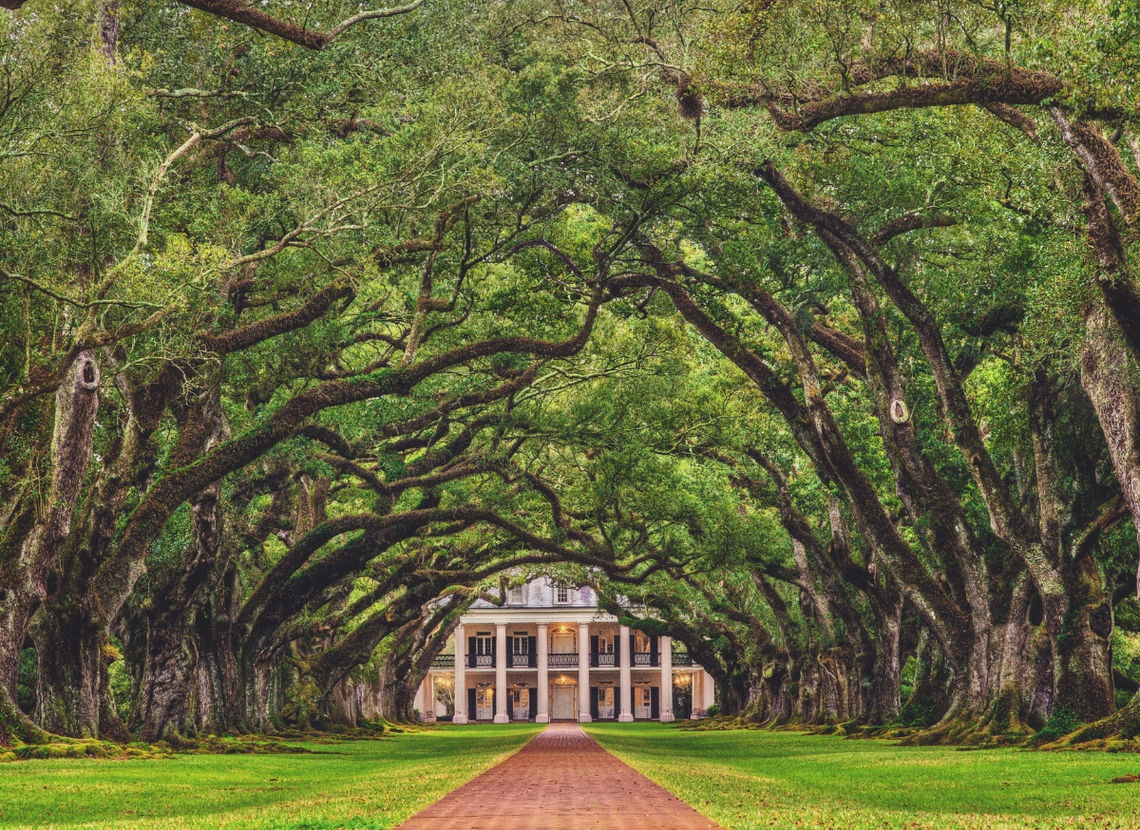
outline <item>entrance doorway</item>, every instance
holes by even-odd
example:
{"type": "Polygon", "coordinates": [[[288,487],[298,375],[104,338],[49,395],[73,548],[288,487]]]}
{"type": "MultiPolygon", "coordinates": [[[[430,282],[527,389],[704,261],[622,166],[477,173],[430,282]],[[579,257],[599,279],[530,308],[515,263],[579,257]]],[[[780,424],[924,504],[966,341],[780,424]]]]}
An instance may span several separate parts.
{"type": "Polygon", "coordinates": [[[641,686],[633,688],[633,696],[634,716],[636,720],[649,719],[653,717],[652,708],[653,694],[656,690],[648,686],[641,686]]]}
{"type": "Polygon", "coordinates": [[[552,697],[551,718],[557,720],[571,720],[576,719],[575,705],[577,696],[577,685],[555,685],[552,690],[552,697]]]}
{"type": "Polygon", "coordinates": [[[494,690],[490,683],[486,684],[478,684],[476,689],[475,698],[475,720],[486,721],[493,720],[494,716],[494,690]]]}

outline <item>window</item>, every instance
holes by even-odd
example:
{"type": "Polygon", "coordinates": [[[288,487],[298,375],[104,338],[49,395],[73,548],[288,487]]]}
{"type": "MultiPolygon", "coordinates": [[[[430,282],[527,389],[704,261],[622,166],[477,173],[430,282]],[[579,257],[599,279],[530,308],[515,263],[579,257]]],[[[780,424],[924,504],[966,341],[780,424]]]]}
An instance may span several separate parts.
{"type": "Polygon", "coordinates": [[[616,648],[616,635],[601,635],[598,639],[598,652],[596,661],[596,665],[603,667],[616,665],[617,655],[615,654],[616,648]]]}
{"type": "Polygon", "coordinates": [[[523,632],[514,632],[509,639],[509,666],[516,668],[525,668],[531,666],[530,659],[529,637],[524,630],[523,632]]]}
{"type": "Polygon", "coordinates": [[[521,605],[525,604],[525,585],[511,586],[508,591],[508,603],[511,605],[521,605]]]}
{"type": "Polygon", "coordinates": [[[650,687],[644,687],[640,689],[641,693],[642,701],[641,705],[645,707],[650,707],[652,704],[652,696],[650,687]]]}
{"type": "Polygon", "coordinates": [[[614,687],[599,687],[598,692],[598,703],[599,707],[606,708],[612,707],[614,702],[614,687]]]}
{"type": "Polygon", "coordinates": [[[554,591],[554,600],[556,604],[568,604],[570,601],[570,590],[568,586],[562,585],[556,585],[554,591]]]}
{"type": "Polygon", "coordinates": [[[475,658],[471,663],[472,668],[494,666],[494,642],[493,638],[489,632],[477,632],[474,638],[474,643],[475,649],[474,654],[475,658]]]}

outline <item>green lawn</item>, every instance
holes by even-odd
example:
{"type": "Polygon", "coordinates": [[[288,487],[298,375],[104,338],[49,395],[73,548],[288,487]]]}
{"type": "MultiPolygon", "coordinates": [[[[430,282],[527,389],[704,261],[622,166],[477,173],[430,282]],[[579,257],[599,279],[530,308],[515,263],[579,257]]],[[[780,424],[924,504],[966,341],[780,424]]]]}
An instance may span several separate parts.
{"type": "Polygon", "coordinates": [[[379,740],[305,744],[314,753],[297,755],[183,755],[157,760],[39,760],[0,764],[0,827],[194,828],[236,827],[247,828],[389,828],[516,750],[542,727],[514,726],[441,727],[423,732],[396,735],[379,740]]]}
{"type": "Polygon", "coordinates": [[[1140,755],[1088,753],[1041,753],[1013,750],[958,751],[942,748],[899,748],[887,742],[781,732],[749,731],[687,732],[656,724],[593,724],[586,728],[605,748],[730,830],[741,828],[840,828],[844,830],[944,828],[1140,828],[1140,783],[1110,784],[1111,778],[1140,772],[1140,755]]]}
{"type": "MultiPolygon", "coordinates": [[[[1035,753],[1007,750],[966,752],[937,748],[899,748],[885,742],[770,732],[687,732],[655,724],[592,724],[587,729],[609,750],[731,830],[760,827],[868,829],[973,828],[1140,828],[1140,784],[1109,785],[1110,778],[1140,771],[1140,756],[1087,753],[1035,753]]],[[[309,744],[312,755],[184,755],[158,760],[48,760],[0,764],[0,826],[131,828],[389,828],[518,748],[542,727],[512,726],[447,727],[375,740],[309,744]]]]}

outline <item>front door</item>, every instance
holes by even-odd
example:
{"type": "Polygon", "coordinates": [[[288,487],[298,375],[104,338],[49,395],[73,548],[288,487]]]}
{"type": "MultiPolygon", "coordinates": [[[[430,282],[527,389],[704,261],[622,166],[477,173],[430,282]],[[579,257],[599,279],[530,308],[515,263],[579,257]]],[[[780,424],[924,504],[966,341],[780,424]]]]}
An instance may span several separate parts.
{"type": "Polygon", "coordinates": [[[633,691],[634,715],[635,719],[651,719],[653,689],[651,687],[645,686],[643,687],[635,687],[633,691]]]}
{"type": "Polygon", "coordinates": [[[598,688],[598,709],[596,717],[600,719],[613,719],[616,717],[614,709],[615,697],[615,688],[612,686],[602,686],[598,688]]]}
{"type": "Polygon", "coordinates": [[[577,686],[559,685],[552,688],[552,719],[561,720],[572,720],[576,718],[575,707],[577,692],[577,686]]]}
{"type": "Polygon", "coordinates": [[[486,721],[493,720],[494,716],[494,690],[488,686],[479,686],[476,691],[476,710],[475,714],[476,720],[486,721]]]}

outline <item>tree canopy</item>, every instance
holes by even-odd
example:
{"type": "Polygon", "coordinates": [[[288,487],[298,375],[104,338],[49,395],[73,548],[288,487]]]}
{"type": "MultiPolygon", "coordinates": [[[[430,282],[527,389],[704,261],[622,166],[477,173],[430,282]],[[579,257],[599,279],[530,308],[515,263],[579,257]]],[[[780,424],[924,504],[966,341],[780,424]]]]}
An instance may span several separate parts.
{"type": "Polygon", "coordinates": [[[678,639],[716,679],[721,710],[744,719],[898,730],[916,742],[1113,741],[1139,732],[1140,290],[1133,270],[1140,205],[1136,78],[1140,7],[1128,2],[757,2],[417,2],[387,9],[347,2],[0,1],[0,227],[0,740],[44,740],[50,734],[146,739],[409,717],[415,689],[469,603],[538,573],[590,584],[625,623],[678,639]],[[366,711],[351,690],[364,684],[376,700],[366,711]]]}

